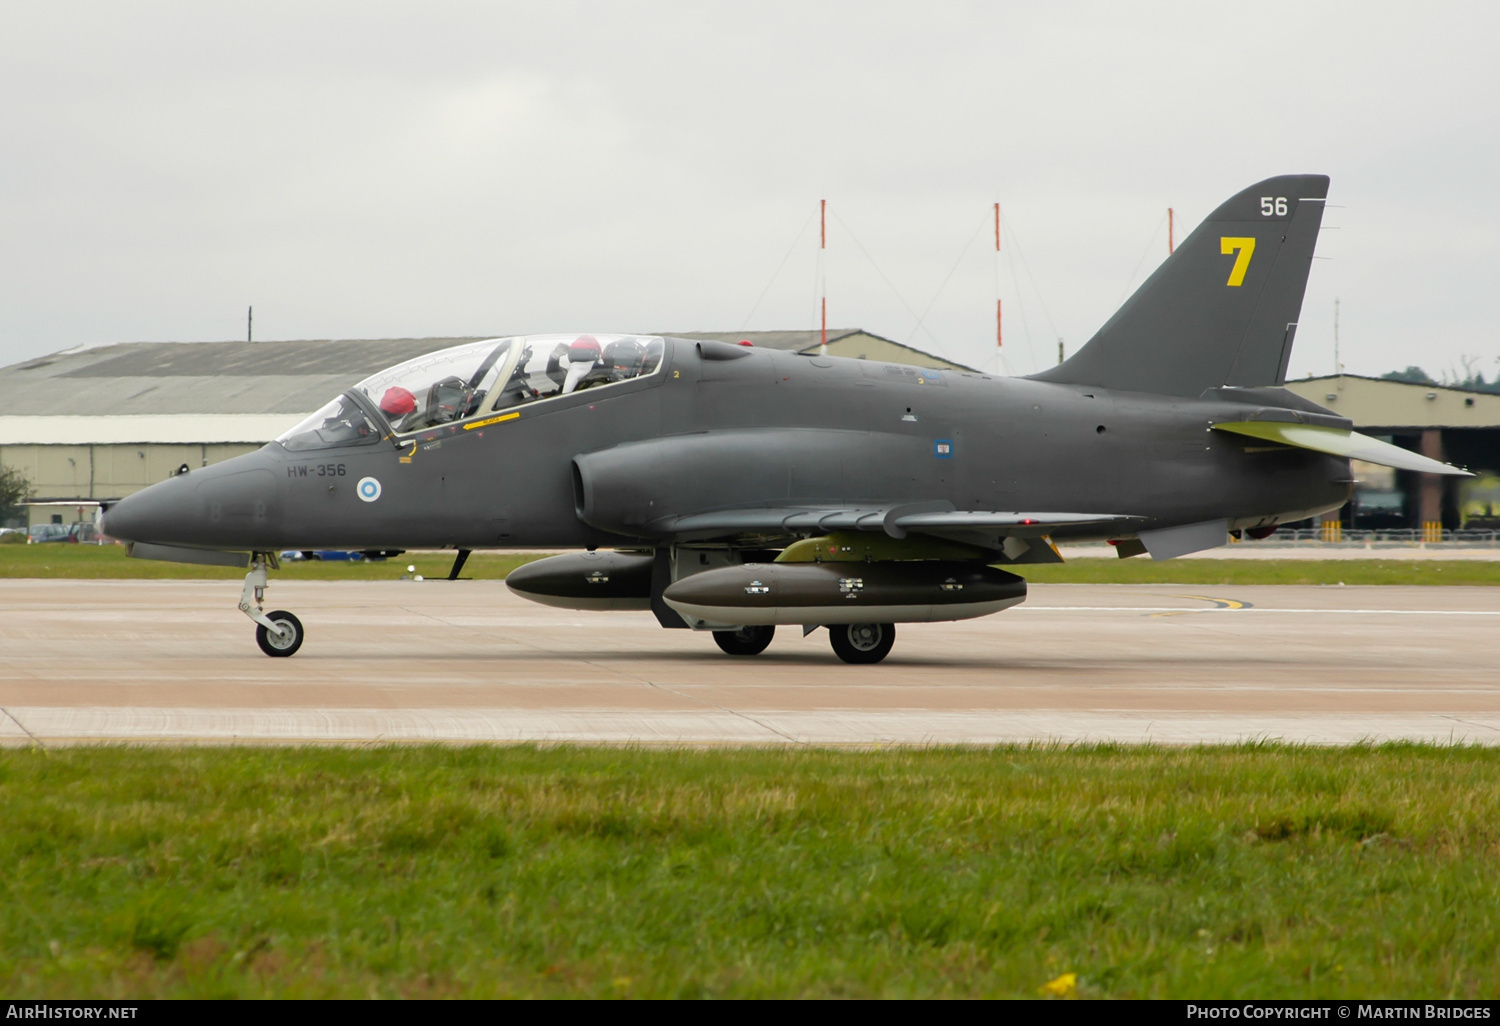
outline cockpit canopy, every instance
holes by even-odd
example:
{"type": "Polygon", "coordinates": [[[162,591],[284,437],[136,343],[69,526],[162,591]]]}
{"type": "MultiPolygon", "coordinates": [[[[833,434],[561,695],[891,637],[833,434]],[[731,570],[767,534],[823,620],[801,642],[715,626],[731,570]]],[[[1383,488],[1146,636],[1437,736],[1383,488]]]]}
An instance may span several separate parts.
{"type": "Polygon", "coordinates": [[[285,448],[295,451],[374,443],[389,435],[400,435],[478,417],[588,389],[607,386],[651,375],[662,365],[664,342],[660,337],[629,335],[532,335],[480,341],[429,353],[372,375],[277,439],[285,448]],[[379,412],[378,424],[369,411],[379,412]]]}

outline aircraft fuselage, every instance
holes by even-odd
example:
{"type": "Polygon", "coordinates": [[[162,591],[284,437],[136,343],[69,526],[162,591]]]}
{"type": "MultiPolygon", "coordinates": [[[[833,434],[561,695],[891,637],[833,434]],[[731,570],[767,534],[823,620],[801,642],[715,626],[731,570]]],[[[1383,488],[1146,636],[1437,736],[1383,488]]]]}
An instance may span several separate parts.
{"type": "MultiPolygon", "coordinates": [[[[574,547],[671,542],[675,518],[722,509],[947,501],[960,510],[1100,510],[1141,517],[1141,529],[1224,519],[1237,529],[1302,518],[1343,504],[1351,486],[1347,460],[1304,450],[1253,444],[1208,428],[1215,421],[1243,419],[1256,405],[1215,399],[1191,399],[955,371],[943,371],[668,339],[661,369],[648,377],[521,406],[511,418],[487,424],[447,424],[373,444],[293,452],[274,442],[256,452],[158,484],[110,508],[106,528],[114,536],[141,542],[239,550],[574,547]],[[575,457],[586,454],[588,466],[611,469],[597,481],[586,480],[575,457]],[[589,495],[590,487],[613,489],[605,499],[589,495]]],[[[1098,526],[1055,530],[1056,537],[1099,536],[1098,526]]]]}

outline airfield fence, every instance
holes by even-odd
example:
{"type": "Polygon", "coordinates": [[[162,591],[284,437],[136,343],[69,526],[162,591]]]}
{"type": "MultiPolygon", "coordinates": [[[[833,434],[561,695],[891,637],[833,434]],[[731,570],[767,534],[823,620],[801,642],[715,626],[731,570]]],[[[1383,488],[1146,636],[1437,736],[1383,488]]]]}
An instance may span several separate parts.
{"type": "Polygon", "coordinates": [[[1333,545],[1339,547],[1406,547],[1439,544],[1447,546],[1486,548],[1500,547],[1500,530],[1446,529],[1429,527],[1417,528],[1360,530],[1343,529],[1338,541],[1329,540],[1324,531],[1318,528],[1289,530],[1281,530],[1263,541],[1246,539],[1235,544],[1259,547],[1277,547],[1291,544],[1316,547],[1333,545]]]}

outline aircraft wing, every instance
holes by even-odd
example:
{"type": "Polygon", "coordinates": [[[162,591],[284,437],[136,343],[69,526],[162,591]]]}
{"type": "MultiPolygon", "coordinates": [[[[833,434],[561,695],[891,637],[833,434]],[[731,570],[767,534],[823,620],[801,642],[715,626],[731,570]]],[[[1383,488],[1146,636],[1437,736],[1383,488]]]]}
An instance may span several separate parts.
{"type": "Polygon", "coordinates": [[[1348,429],[1306,424],[1262,421],[1214,423],[1212,429],[1363,461],[1404,470],[1452,476],[1473,476],[1470,472],[1348,429]]]}
{"type": "Polygon", "coordinates": [[[1063,527],[1135,522],[1139,517],[1110,514],[1051,512],[958,511],[945,501],[884,506],[811,508],[807,507],[730,510],[695,514],[677,518],[670,528],[673,533],[786,532],[879,531],[899,539],[911,532],[938,534],[957,532],[977,533],[994,537],[1039,537],[1063,527]]]}

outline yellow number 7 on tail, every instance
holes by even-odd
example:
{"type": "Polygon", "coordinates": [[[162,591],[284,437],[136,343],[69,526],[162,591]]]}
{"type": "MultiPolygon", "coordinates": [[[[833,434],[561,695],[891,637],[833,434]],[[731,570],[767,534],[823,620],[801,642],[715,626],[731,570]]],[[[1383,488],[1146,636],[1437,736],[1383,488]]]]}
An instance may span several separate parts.
{"type": "Polygon", "coordinates": [[[1255,237],[1221,237],[1221,254],[1238,253],[1226,285],[1236,287],[1242,285],[1256,242],[1255,237]]]}

